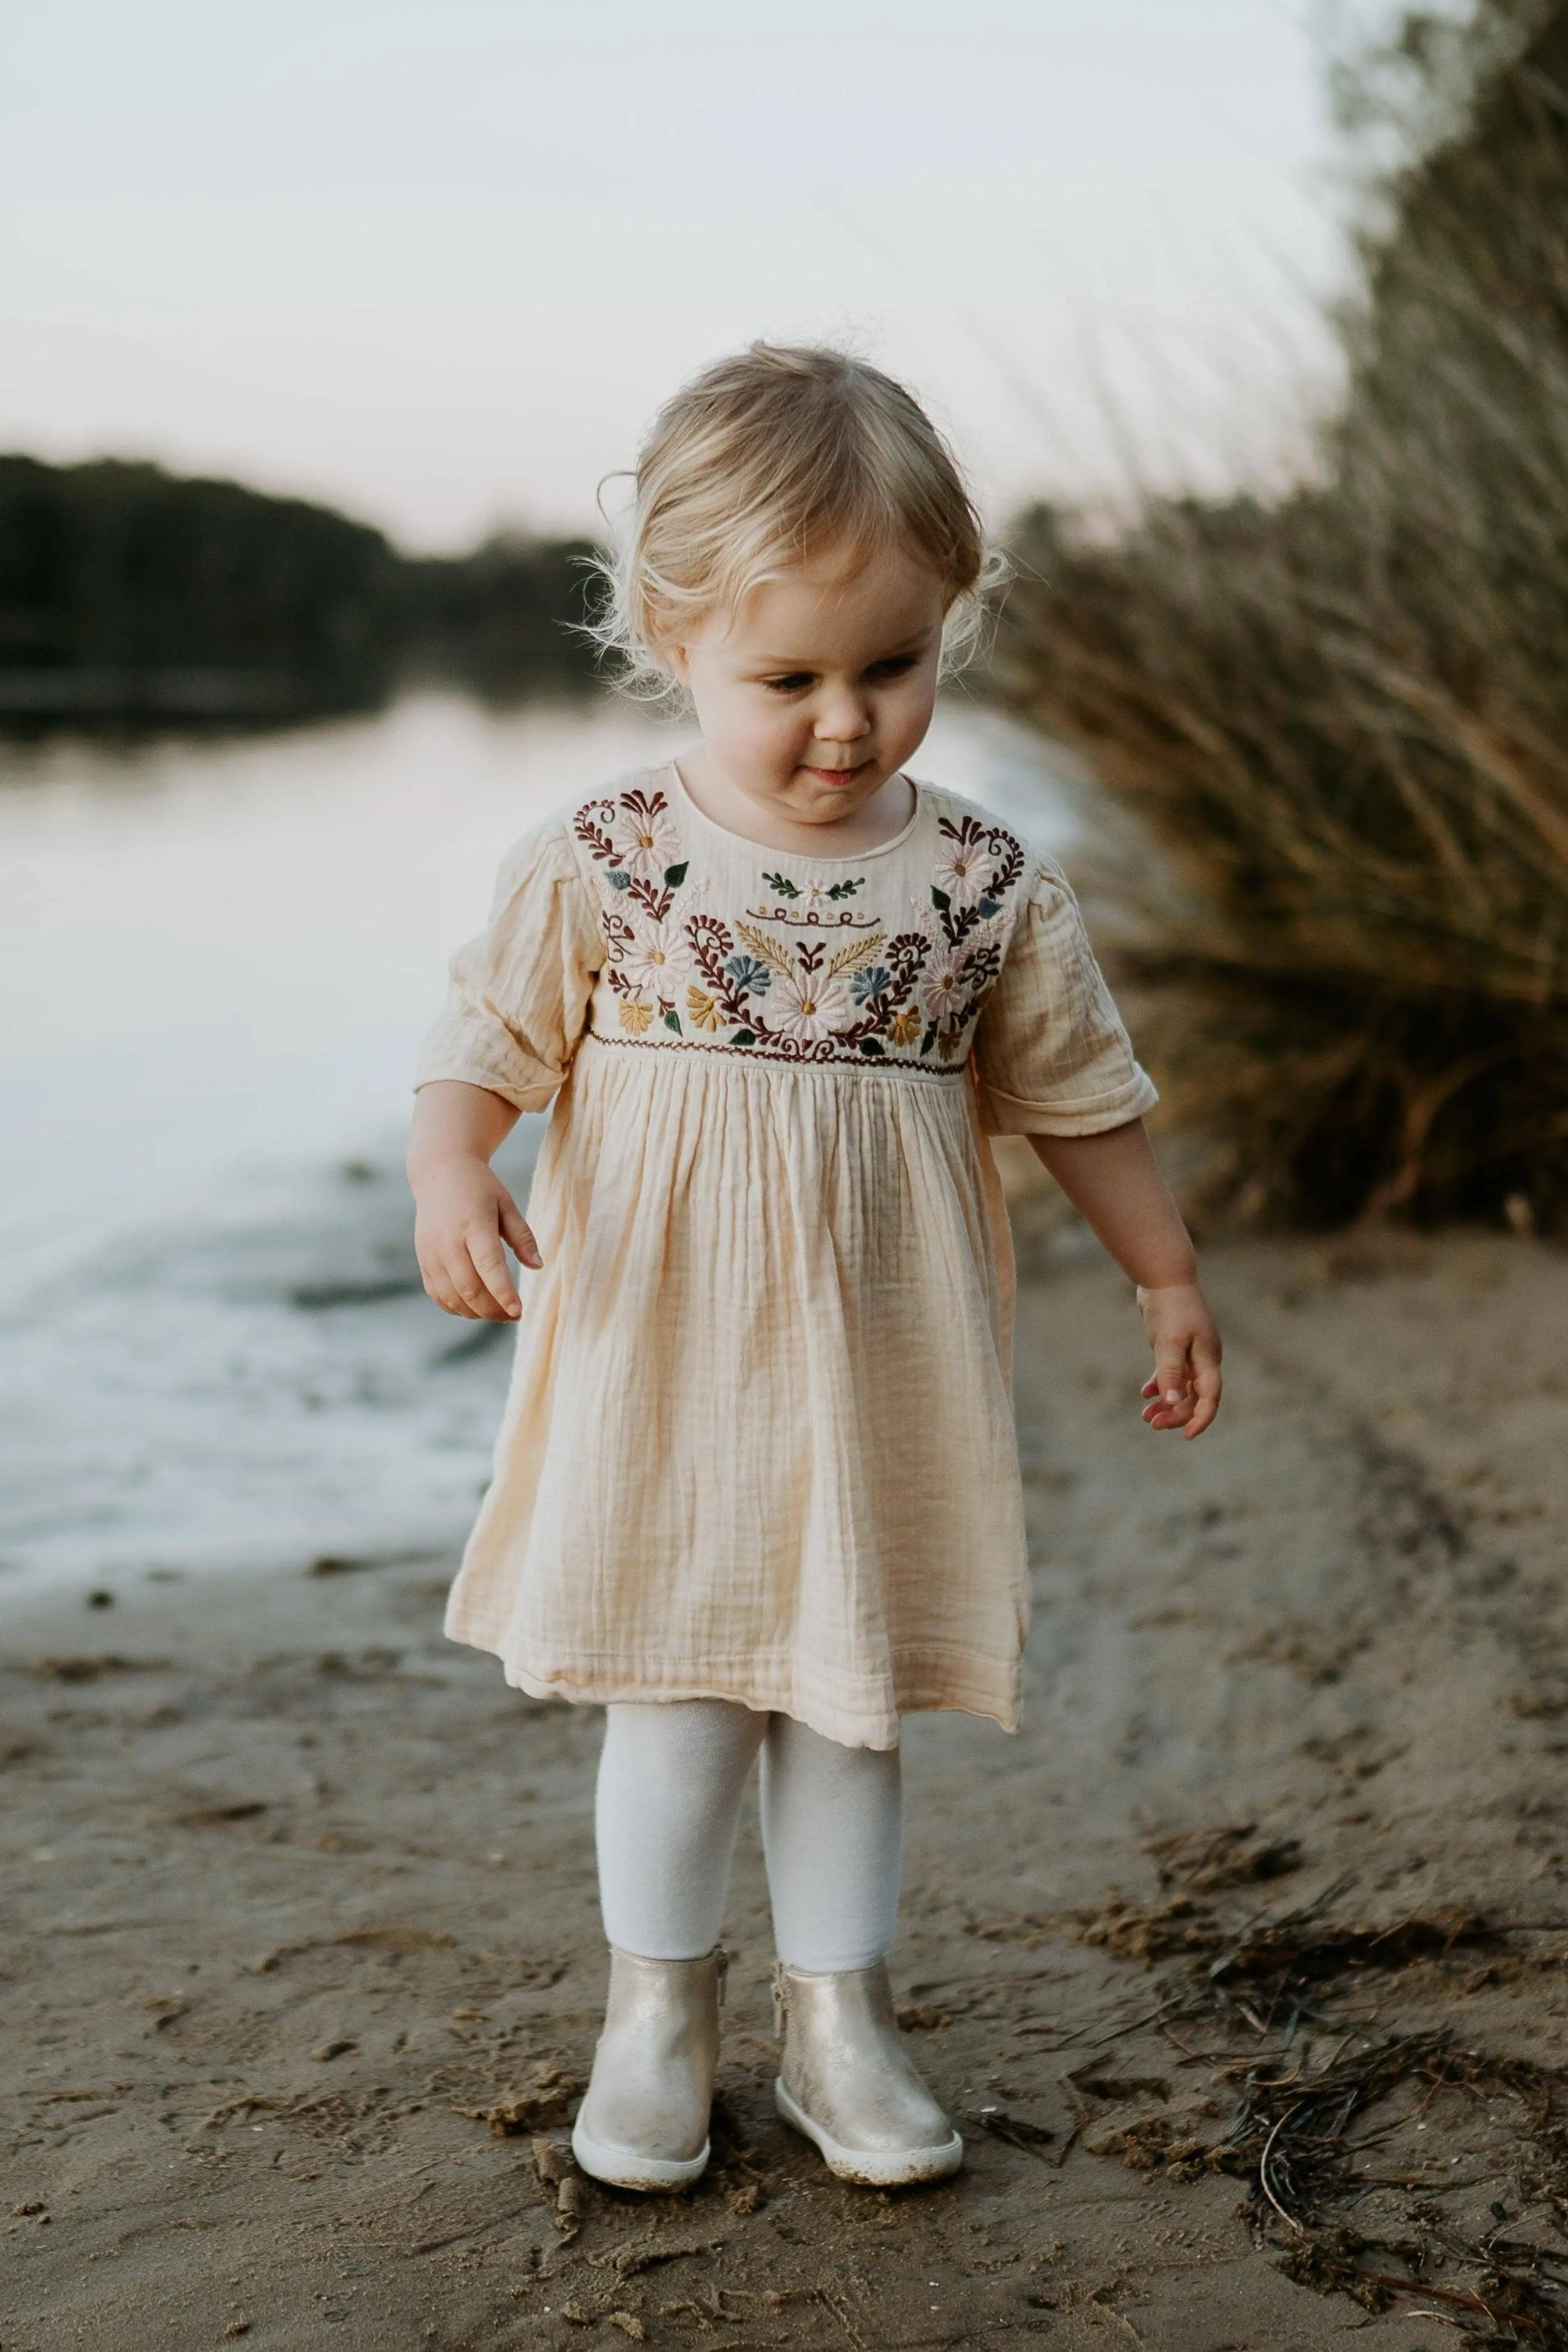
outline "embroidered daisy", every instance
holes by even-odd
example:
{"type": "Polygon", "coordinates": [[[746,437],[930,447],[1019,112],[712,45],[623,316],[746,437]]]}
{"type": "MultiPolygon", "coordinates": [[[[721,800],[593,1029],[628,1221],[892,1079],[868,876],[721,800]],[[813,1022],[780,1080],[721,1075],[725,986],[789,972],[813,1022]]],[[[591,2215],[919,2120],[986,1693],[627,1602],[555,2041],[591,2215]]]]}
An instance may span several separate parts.
{"type": "Polygon", "coordinates": [[[622,960],[621,971],[633,986],[668,1002],[694,968],[694,954],[679,924],[671,919],[662,922],[649,921],[637,925],[622,960]]]}
{"type": "Polygon", "coordinates": [[[636,791],[621,795],[609,828],[610,836],[622,870],[637,878],[660,881],[667,868],[680,861],[679,834],[660,795],[650,796],[636,791]]]}
{"type": "Polygon", "coordinates": [[[799,973],[788,977],[779,976],[770,1006],[770,1024],[783,1034],[807,1044],[827,1037],[846,1024],[850,1012],[848,994],[840,980],[799,973]]]}
{"type": "Polygon", "coordinates": [[[921,982],[920,993],[931,1020],[940,1025],[953,1021],[959,1016],[965,994],[961,976],[962,959],[955,953],[940,958],[928,968],[921,982]]]}
{"type": "Polygon", "coordinates": [[[956,906],[967,907],[979,898],[994,859],[983,840],[943,839],[939,851],[933,873],[934,885],[956,906]]]}

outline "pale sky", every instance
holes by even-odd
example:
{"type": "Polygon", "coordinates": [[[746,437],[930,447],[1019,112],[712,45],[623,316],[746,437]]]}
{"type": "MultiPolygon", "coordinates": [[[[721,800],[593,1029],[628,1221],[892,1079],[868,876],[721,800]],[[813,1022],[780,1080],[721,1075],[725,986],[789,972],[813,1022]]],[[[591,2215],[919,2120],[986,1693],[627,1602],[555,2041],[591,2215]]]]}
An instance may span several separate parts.
{"type": "Polygon", "coordinates": [[[1331,153],[1305,0],[8,0],[0,13],[0,446],[59,457],[121,452],[333,499],[419,546],[459,546],[500,520],[550,529],[591,525],[600,478],[631,463],[641,425],[685,373],[754,336],[846,338],[913,384],[956,439],[994,519],[1034,489],[1101,495],[1126,464],[1205,478],[1278,467],[1323,362],[1312,305],[1340,270],[1331,153]]]}

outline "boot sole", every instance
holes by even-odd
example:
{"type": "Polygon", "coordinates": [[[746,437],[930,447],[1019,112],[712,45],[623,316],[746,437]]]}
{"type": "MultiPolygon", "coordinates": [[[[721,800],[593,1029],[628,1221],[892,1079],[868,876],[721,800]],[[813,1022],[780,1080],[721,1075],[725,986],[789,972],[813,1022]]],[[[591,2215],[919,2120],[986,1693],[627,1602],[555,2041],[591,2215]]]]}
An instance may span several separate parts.
{"type": "Polygon", "coordinates": [[[578,2126],[574,2126],[571,2143],[574,2157],[581,2170],[601,2182],[625,2189],[662,2194],[691,2185],[702,2175],[710,2161],[710,2143],[706,2140],[699,2155],[683,2160],[644,2157],[632,2150],[597,2143],[578,2126]]]}
{"type": "Polygon", "coordinates": [[[816,2146],[833,2175],[854,2184],[879,2188],[914,2185],[946,2178],[961,2168],[964,2144],[956,2130],[947,2142],[926,2147],[891,2151],[858,2150],[842,2146],[797,2104],[780,2077],[774,2086],[775,2104],[780,2116],[816,2146]]]}

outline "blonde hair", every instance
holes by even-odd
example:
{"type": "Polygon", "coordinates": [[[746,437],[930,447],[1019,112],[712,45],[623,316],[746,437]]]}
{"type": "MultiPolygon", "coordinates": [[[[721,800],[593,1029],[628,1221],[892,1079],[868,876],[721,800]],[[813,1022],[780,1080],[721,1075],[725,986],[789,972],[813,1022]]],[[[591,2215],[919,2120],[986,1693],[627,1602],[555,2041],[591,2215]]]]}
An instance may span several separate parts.
{"type": "Polygon", "coordinates": [[[670,693],[673,683],[661,650],[717,612],[733,613],[751,591],[834,546],[863,560],[896,547],[929,564],[942,583],[945,615],[943,667],[954,667],[973,651],[984,625],[985,594],[1006,575],[1002,557],[988,551],[973,500],[949,446],[910,393],[881,371],[841,350],[759,343],[704,369],[680,388],[658,414],[639,453],[633,499],[618,553],[601,567],[605,593],[593,635],[622,661],[622,686],[653,695],[670,693]]]}

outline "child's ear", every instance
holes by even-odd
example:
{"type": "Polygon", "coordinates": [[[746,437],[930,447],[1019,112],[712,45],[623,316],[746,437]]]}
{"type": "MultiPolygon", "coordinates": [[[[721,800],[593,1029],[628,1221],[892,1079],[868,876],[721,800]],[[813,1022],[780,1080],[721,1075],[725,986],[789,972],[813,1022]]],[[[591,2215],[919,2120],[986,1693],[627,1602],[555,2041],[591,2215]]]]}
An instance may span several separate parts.
{"type": "Polygon", "coordinates": [[[685,646],[665,641],[657,647],[658,656],[678,684],[684,688],[689,687],[689,650],[685,646]]]}

